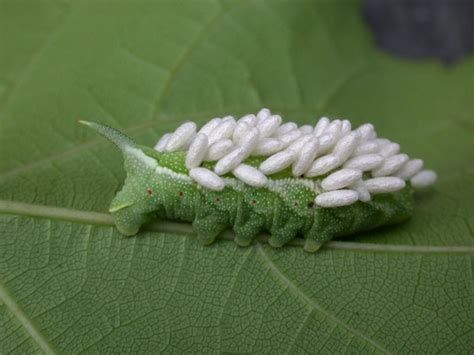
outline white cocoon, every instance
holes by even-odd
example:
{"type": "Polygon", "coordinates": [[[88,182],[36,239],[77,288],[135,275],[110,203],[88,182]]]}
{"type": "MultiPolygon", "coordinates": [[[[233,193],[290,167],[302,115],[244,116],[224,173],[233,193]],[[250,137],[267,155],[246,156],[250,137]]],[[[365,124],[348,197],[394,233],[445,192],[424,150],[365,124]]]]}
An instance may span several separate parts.
{"type": "Polygon", "coordinates": [[[310,167],[314,160],[317,154],[319,146],[319,142],[317,138],[311,135],[311,139],[303,146],[297,159],[293,164],[292,171],[293,175],[296,177],[303,175],[310,167]]]}
{"type": "Polygon", "coordinates": [[[352,204],[357,201],[359,197],[357,192],[352,190],[337,190],[335,191],[327,192],[320,194],[316,197],[315,201],[318,206],[325,207],[339,207],[348,205],[352,204]]]}
{"type": "Polygon", "coordinates": [[[278,136],[280,136],[285,134],[289,132],[297,129],[297,125],[293,122],[288,122],[283,124],[277,129],[276,134],[278,136]]]}
{"type": "Polygon", "coordinates": [[[322,117],[318,122],[315,127],[313,133],[316,137],[317,137],[321,136],[329,125],[330,123],[329,119],[326,117],[322,117]]]}
{"type": "Polygon", "coordinates": [[[155,150],[159,152],[164,152],[167,144],[172,135],[171,133],[165,133],[156,144],[154,147],[155,150]]]}
{"type": "Polygon", "coordinates": [[[312,177],[322,175],[336,168],[341,164],[341,160],[337,156],[331,155],[325,155],[315,160],[312,165],[309,169],[305,174],[306,177],[312,177]]]}
{"type": "Polygon", "coordinates": [[[379,150],[379,146],[375,140],[371,140],[364,142],[361,140],[359,144],[355,149],[352,155],[355,156],[373,153],[375,153],[379,150]]]}
{"type": "Polygon", "coordinates": [[[405,181],[397,177],[379,177],[366,180],[365,179],[365,183],[369,192],[373,194],[393,192],[403,189],[406,186],[405,181]]]}
{"type": "Polygon", "coordinates": [[[267,182],[267,177],[261,172],[257,169],[245,164],[241,164],[232,171],[233,175],[248,185],[256,187],[260,187],[264,186],[267,182]]]}
{"type": "Polygon", "coordinates": [[[226,139],[231,138],[235,128],[236,124],[234,120],[225,120],[227,121],[222,120],[218,126],[210,133],[209,138],[209,144],[212,144],[217,141],[221,139],[226,139]]]}
{"type": "Polygon", "coordinates": [[[260,132],[260,137],[264,138],[270,136],[277,130],[280,125],[282,121],[282,120],[281,116],[277,115],[272,115],[259,122],[257,126],[260,132]]]}
{"type": "Polygon", "coordinates": [[[384,158],[388,158],[396,154],[400,151],[400,145],[396,143],[389,143],[384,145],[380,148],[380,149],[378,153],[384,157],[384,158]]]}
{"type": "Polygon", "coordinates": [[[241,147],[238,147],[218,161],[213,170],[219,175],[223,175],[227,173],[235,168],[245,159],[246,155],[246,150],[241,147]]]}
{"type": "Polygon", "coordinates": [[[359,141],[359,132],[351,132],[340,139],[335,146],[333,150],[332,154],[337,155],[342,161],[346,161],[350,157],[353,152],[359,141]]]}
{"type": "Polygon", "coordinates": [[[302,133],[304,135],[309,134],[313,134],[313,128],[314,130],[313,126],[309,125],[304,125],[299,128],[299,129],[302,133]]]}
{"type": "Polygon", "coordinates": [[[166,146],[166,151],[173,152],[179,150],[187,145],[189,140],[192,138],[196,131],[197,125],[193,122],[186,122],[177,128],[170,138],[166,146]]]}
{"type": "Polygon", "coordinates": [[[261,163],[259,170],[266,175],[270,175],[286,168],[293,162],[295,158],[295,154],[289,151],[285,150],[277,153],[271,156],[261,163]]]}
{"type": "Polygon", "coordinates": [[[331,174],[327,177],[321,182],[321,187],[326,190],[336,190],[351,185],[362,178],[362,173],[360,170],[352,169],[341,169],[331,174]]]}
{"type": "Polygon", "coordinates": [[[205,160],[209,161],[213,161],[221,159],[223,157],[228,154],[232,151],[234,147],[234,143],[229,139],[221,139],[210,146],[207,151],[205,158],[205,160]]]}
{"type": "Polygon", "coordinates": [[[258,120],[256,116],[253,114],[249,114],[244,116],[238,120],[238,123],[246,123],[253,127],[254,126],[256,126],[258,120]]]}
{"type": "Polygon", "coordinates": [[[411,178],[418,173],[422,169],[424,164],[423,160],[419,159],[411,159],[402,166],[400,170],[395,175],[405,180],[407,180],[411,178]]]}
{"type": "Polygon", "coordinates": [[[347,134],[351,131],[352,126],[350,122],[351,121],[345,120],[342,121],[341,132],[341,137],[345,136],[347,134]]]}
{"type": "Polygon", "coordinates": [[[279,140],[285,144],[286,146],[290,144],[295,140],[301,136],[303,134],[297,129],[296,129],[287,133],[280,136],[279,135],[279,140]]]}
{"type": "Polygon", "coordinates": [[[377,154],[364,154],[366,155],[361,155],[354,157],[347,161],[344,165],[345,168],[349,168],[358,169],[362,171],[368,171],[374,169],[378,167],[383,163],[384,159],[381,155],[377,154]]]}
{"type": "Polygon", "coordinates": [[[430,170],[423,170],[410,179],[410,182],[413,187],[419,189],[425,188],[430,186],[435,183],[437,179],[437,175],[434,171],[430,170]]]}
{"type": "Polygon", "coordinates": [[[401,168],[408,160],[409,159],[407,155],[405,154],[398,154],[390,157],[386,159],[382,165],[377,169],[372,171],[372,176],[375,177],[387,176],[391,175],[401,168]]]}
{"type": "Polygon", "coordinates": [[[268,156],[278,152],[282,150],[286,146],[282,142],[275,138],[264,138],[258,142],[257,146],[253,152],[251,153],[254,155],[259,155],[268,156]]]}
{"type": "Polygon", "coordinates": [[[225,186],[224,180],[217,175],[213,172],[207,169],[198,167],[190,170],[189,173],[190,177],[200,185],[207,188],[212,190],[219,191],[223,190],[225,186]]]}
{"type": "Polygon", "coordinates": [[[185,164],[188,170],[200,166],[206,154],[208,145],[208,139],[206,135],[200,132],[194,139],[189,148],[187,152],[185,164]]]}
{"type": "Polygon", "coordinates": [[[267,108],[264,108],[260,110],[257,115],[258,123],[265,119],[271,115],[271,111],[267,108]]]}
{"type": "Polygon", "coordinates": [[[209,137],[212,131],[220,124],[221,120],[220,118],[213,118],[208,122],[200,129],[198,133],[202,133],[207,135],[209,137]]]}

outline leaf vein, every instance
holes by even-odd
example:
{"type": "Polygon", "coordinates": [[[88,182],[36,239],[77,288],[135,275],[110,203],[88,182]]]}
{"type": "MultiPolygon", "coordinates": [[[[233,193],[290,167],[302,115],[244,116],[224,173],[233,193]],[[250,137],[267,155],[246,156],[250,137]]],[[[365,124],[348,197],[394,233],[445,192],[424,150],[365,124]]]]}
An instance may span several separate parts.
{"type": "Polygon", "coordinates": [[[370,344],[381,352],[386,354],[390,352],[374,340],[366,336],[350,326],[340,319],[323,308],[311,298],[308,296],[284,274],[280,269],[271,259],[260,244],[257,245],[258,249],[261,255],[266,262],[270,270],[280,279],[282,283],[286,285],[298,296],[307,304],[312,308],[333,322],[337,324],[342,328],[361,339],[370,344]]]}
{"type": "Polygon", "coordinates": [[[45,337],[35,325],[31,319],[27,316],[9,293],[2,283],[0,283],[0,301],[6,306],[19,322],[26,332],[45,354],[55,354],[53,348],[49,342],[45,337]]]}

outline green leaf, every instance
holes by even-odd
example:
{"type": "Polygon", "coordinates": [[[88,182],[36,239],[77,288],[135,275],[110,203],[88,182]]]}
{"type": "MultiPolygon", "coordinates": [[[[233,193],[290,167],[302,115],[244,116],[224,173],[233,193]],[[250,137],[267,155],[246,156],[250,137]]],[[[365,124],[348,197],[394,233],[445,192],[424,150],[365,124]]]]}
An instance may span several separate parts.
{"type": "Polygon", "coordinates": [[[392,58],[375,50],[371,37],[361,20],[359,2],[287,1],[118,1],[4,0],[0,6],[0,353],[152,352],[179,353],[340,353],[472,353],[474,349],[474,283],[473,278],[474,232],[473,137],[474,125],[474,57],[448,69],[435,61],[411,62],[392,58]],[[305,254],[300,246],[273,250],[261,241],[249,248],[240,248],[225,239],[208,248],[198,245],[189,226],[165,222],[136,237],[124,238],[115,231],[105,210],[124,177],[120,154],[109,144],[75,123],[80,118],[109,124],[128,133],[142,144],[152,145],[162,133],[176,127],[181,121],[191,119],[200,123],[217,116],[254,112],[265,106],[298,123],[311,123],[321,115],[351,118],[355,124],[372,121],[380,134],[400,143],[405,152],[425,160],[426,165],[436,170],[440,178],[434,191],[417,195],[416,213],[411,222],[331,243],[316,255],[305,254]]]}

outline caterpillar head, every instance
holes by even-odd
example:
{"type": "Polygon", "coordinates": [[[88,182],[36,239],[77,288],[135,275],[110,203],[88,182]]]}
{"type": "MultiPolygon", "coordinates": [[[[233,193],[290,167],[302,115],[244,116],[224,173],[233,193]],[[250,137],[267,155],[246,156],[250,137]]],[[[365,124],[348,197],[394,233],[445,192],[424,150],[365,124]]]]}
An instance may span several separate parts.
{"type": "Polygon", "coordinates": [[[149,220],[153,218],[153,212],[156,211],[156,204],[154,203],[160,190],[155,187],[149,186],[151,180],[153,179],[154,169],[140,169],[138,174],[134,173],[132,174],[128,173],[123,186],[121,190],[112,201],[109,210],[119,231],[123,234],[128,236],[136,234],[141,226],[149,220]]]}
{"type": "Polygon", "coordinates": [[[153,194],[152,189],[143,188],[153,175],[158,164],[156,160],[148,156],[128,137],[122,133],[110,127],[92,122],[82,121],[78,121],[90,127],[106,138],[113,142],[121,151],[123,155],[125,168],[127,175],[123,188],[116,196],[111,203],[109,210],[113,216],[115,224],[120,232],[125,235],[133,235],[137,233],[140,227],[152,217],[151,214],[153,210],[150,200],[153,194]]]}

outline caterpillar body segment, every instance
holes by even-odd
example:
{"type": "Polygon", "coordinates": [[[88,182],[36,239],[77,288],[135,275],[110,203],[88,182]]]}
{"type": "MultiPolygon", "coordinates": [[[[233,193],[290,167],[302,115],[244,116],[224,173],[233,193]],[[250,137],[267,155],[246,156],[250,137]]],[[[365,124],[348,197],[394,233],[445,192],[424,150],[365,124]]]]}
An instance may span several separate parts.
{"type": "Polygon", "coordinates": [[[257,115],[247,115],[237,122],[231,117],[211,120],[212,129],[207,130],[207,125],[198,132],[195,124],[186,123],[176,130],[176,134],[168,134],[153,148],[139,146],[118,130],[95,123],[81,121],[116,144],[122,152],[127,175],[124,185],[111,203],[109,210],[119,231],[126,236],[135,235],[143,224],[156,218],[191,222],[199,240],[204,244],[210,244],[225,230],[231,228],[235,234],[235,242],[246,247],[262,232],[270,233],[269,243],[274,247],[281,247],[298,236],[305,238],[305,250],[312,253],[333,238],[368,230],[384,225],[399,223],[411,216],[414,206],[413,190],[410,179],[414,181],[416,186],[425,187],[437,180],[434,172],[421,170],[420,160],[409,160],[407,155],[396,157],[400,146],[387,140],[378,139],[372,125],[366,124],[352,131],[349,121],[321,119],[311,133],[308,125],[297,134],[298,126],[292,123],[280,125],[282,120],[263,110],[257,115]],[[228,154],[217,160],[209,160],[209,153],[213,144],[227,147],[228,154]],[[262,156],[262,144],[275,141],[281,146],[262,156]],[[289,134],[310,143],[298,144],[297,138],[288,142],[289,134]],[[189,147],[194,147],[200,151],[188,151],[189,147]],[[389,171],[390,176],[384,176],[384,169],[389,171]],[[331,164],[320,163],[327,159],[331,164]],[[324,151],[318,151],[323,143],[324,151]]]}

